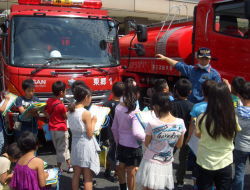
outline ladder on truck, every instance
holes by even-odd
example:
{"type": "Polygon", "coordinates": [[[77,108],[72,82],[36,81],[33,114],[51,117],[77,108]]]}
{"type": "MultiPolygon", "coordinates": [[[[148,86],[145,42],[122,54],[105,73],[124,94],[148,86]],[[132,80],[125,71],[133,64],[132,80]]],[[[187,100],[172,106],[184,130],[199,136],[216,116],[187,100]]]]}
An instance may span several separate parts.
{"type": "Polygon", "coordinates": [[[166,49],[166,42],[167,40],[171,35],[173,33],[181,27],[177,27],[171,30],[170,29],[172,25],[173,24],[180,23],[184,21],[189,21],[188,12],[188,8],[186,4],[181,4],[183,5],[179,5],[173,6],[171,7],[169,12],[166,18],[162,23],[162,24],[161,28],[156,37],[155,42],[155,51],[157,54],[161,54],[165,55],[166,49]],[[183,6],[186,10],[186,17],[185,19],[181,18],[182,19],[176,19],[177,15],[179,18],[181,14],[181,9],[183,6]],[[164,29],[166,25],[168,26],[167,29],[164,29]],[[172,14],[172,11],[176,11],[174,12],[172,14]],[[173,17],[170,19],[171,15],[173,17]],[[162,36],[161,34],[164,32],[164,33],[162,36]]]}

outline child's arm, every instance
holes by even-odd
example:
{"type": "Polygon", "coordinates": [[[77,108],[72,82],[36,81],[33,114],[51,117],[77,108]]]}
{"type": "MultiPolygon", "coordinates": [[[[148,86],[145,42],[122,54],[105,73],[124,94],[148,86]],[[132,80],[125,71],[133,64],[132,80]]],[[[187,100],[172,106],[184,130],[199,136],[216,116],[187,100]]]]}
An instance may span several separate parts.
{"type": "Polygon", "coordinates": [[[96,115],[95,117],[94,115],[91,119],[91,113],[89,111],[85,111],[82,116],[82,119],[86,126],[86,132],[88,137],[91,138],[92,138],[93,134],[94,136],[95,125],[97,121],[96,115]]]}
{"type": "MultiPolygon", "coordinates": [[[[67,119],[67,110],[64,104],[63,103],[56,105],[59,107],[61,114],[66,121],[67,119]]],[[[55,110],[55,107],[54,108],[55,110]]],[[[53,112],[53,111],[52,110],[52,112],[53,112]]]]}
{"type": "Polygon", "coordinates": [[[178,148],[181,148],[183,144],[185,134],[186,130],[185,125],[183,120],[181,120],[180,126],[183,126],[179,128],[181,129],[179,129],[181,133],[180,137],[179,137],[177,142],[175,146],[178,148]]]}
{"type": "Polygon", "coordinates": [[[145,145],[147,148],[150,143],[152,139],[152,135],[146,135],[144,145],[145,143],[145,145]]]}
{"type": "Polygon", "coordinates": [[[195,124],[196,118],[192,117],[191,118],[189,126],[188,135],[188,136],[185,142],[183,143],[188,144],[189,141],[193,133],[195,128],[195,124]]]}
{"type": "Polygon", "coordinates": [[[21,114],[25,112],[25,110],[23,106],[19,106],[21,107],[18,107],[18,110],[21,114]]]}
{"type": "Polygon", "coordinates": [[[0,182],[1,184],[5,184],[7,182],[8,178],[8,172],[6,172],[0,175],[0,182]]]}
{"type": "Polygon", "coordinates": [[[114,139],[117,145],[119,142],[119,135],[118,130],[119,126],[117,114],[116,115],[115,113],[114,118],[111,129],[114,139]]]}
{"type": "Polygon", "coordinates": [[[195,129],[195,136],[199,138],[201,138],[201,130],[200,132],[198,125],[195,129]]]}
{"type": "Polygon", "coordinates": [[[143,128],[135,115],[133,116],[132,117],[132,133],[135,138],[140,141],[144,141],[145,139],[145,132],[143,128]]]}
{"type": "Polygon", "coordinates": [[[184,134],[182,134],[179,138],[175,146],[178,148],[181,148],[183,144],[184,136],[184,134]]]}
{"type": "Polygon", "coordinates": [[[48,177],[48,173],[44,172],[44,164],[43,160],[39,159],[37,159],[37,164],[38,178],[39,186],[41,187],[45,187],[46,185],[46,178],[48,177]]]}
{"type": "Polygon", "coordinates": [[[0,108],[0,111],[1,113],[5,111],[7,105],[10,99],[10,98],[7,94],[5,97],[5,100],[3,104],[0,108]]]}
{"type": "MultiPolygon", "coordinates": [[[[197,119],[195,126],[195,136],[198,136],[196,137],[201,138],[201,131],[199,127],[199,119],[197,119]]],[[[199,116],[199,118],[200,118],[200,117],[199,116]]]]}

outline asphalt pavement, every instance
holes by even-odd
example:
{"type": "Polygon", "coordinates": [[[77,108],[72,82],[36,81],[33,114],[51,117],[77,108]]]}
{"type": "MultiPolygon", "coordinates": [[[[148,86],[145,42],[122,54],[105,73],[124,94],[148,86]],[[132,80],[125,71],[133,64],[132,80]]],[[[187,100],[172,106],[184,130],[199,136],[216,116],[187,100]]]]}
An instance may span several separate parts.
{"type": "MultiPolygon", "coordinates": [[[[39,148],[38,152],[38,156],[48,163],[49,167],[52,167],[56,165],[56,160],[55,151],[52,144],[51,143],[47,143],[44,147],[39,148]]],[[[96,187],[95,185],[95,190],[119,190],[119,185],[118,183],[114,183],[104,178],[104,169],[102,168],[101,172],[98,176],[94,177],[97,182],[96,187]]],[[[71,185],[72,173],[63,172],[61,177],[60,180],[59,186],[59,190],[69,190],[71,189],[71,185]]],[[[248,160],[247,165],[245,179],[245,189],[243,190],[249,190],[250,188],[250,165],[248,160]]],[[[192,190],[192,184],[191,173],[189,170],[186,175],[185,182],[184,190],[192,190]]],[[[178,165],[178,151],[177,151],[174,157],[174,164],[173,162],[174,172],[175,172],[178,165]]],[[[80,185],[80,189],[84,189],[82,184],[82,180],[81,179],[80,185]]],[[[66,169],[66,164],[63,164],[63,169],[67,170],[66,169]]],[[[54,185],[52,188],[54,190],[57,188],[54,185]]]]}

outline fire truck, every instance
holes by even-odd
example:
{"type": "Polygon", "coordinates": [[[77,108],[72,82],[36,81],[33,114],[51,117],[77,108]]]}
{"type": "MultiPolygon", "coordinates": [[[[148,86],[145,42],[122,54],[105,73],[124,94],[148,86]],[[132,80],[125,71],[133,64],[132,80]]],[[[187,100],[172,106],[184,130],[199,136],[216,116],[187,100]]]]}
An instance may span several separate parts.
{"type": "Polygon", "coordinates": [[[35,94],[43,101],[52,96],[51,87],[55,81],[60,80],[69,85],[78,80],[84,81],[91,89],[93,93],[93,103],[100,104],[108,99],[113,83],[120,80],[119,47],[118,32],[118,25],[116,21],[108,16],[107,11],[101,9],[102,5],[101,0],[18,0],[18,4],[12,5],[1,26],[1,41],[0,46],[1,50],[0,91],[8,91],[18,95],[23,95],[22,87],[22,81],[28,78],[32,78],[35,83],[35,94]]]}
{"type": "MultiPolygon", "coordinates": [[[[236,76],[242,76],[250,81],[250,25],[249,21],[250,15],[250,5],[249,0],[200,0],[194,11],[193,20],[186,19],[176,20],[174,16],[168,16],[168,20],[155,25],[147,26],[147,42],[139,42],[134,31],[120,38],[121,58],[121,64],[125,70],[123,76],[124,78],[129,77],[133,77],[141,87],[148,88],[158,78],[165,78],[172,84],[180,77],[180,73],[174,68],[156,58],[155,54],[162,54],[176,60],[184,62],[188,64],[196,64],[195,53],[200,47],[207,47],[211,49],[212,55],[211,65],[219,71],[223,78],[230,80],[236,76]]],[[[180,7],[172,7],[171,10],[180,9],[180,7]]]]}

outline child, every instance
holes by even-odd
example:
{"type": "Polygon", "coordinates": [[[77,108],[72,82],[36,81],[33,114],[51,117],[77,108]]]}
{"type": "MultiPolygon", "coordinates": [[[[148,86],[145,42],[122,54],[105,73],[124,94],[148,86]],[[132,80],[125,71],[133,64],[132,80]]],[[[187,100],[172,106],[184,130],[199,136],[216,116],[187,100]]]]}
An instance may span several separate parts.
{"type": "Polygon", "coordinates": [[[196,120],[197,120],[198,116],[206,111],[207,107],[207,101],[209,90],[217,83],[213,80],[206,80],[206,81],[202,83],[202,92],[204,97],[204,101],[194,104],[194,105],[190,113],[191,117],[190,125],[189,127],[188,136],[185,142],[185,144],[189,144],[188,145],[191,150],[190,152],[189,150],[189,158],[190,168],[192,168],[192,177],[194,181],[194,189],[197,189],[196,180],[198,174],[197,173],[198,171],[196,161],[196,157],[198,146],[199,140],[195,135],[194,133],[196,120]]]}
{"type": "MultiPolygon", "coordinates": [[[[19,96],[16,100],[16,107],[17,107],[20,114],[24,113],[25,111],[32,103],[37,102],[40,100],[35,96],[34,95],[35,85],[33,80],[31,79],[27,79],[22,82],[22,88],[25,94],[24,96],[19,96]]],[[[37,112],[35,112],[31,111],[31,112],[33,116],[31,119],[23,121],[24,120],[20,120],[21,124],[20,129],[19,128],[15,129],[15,136],[18,137],[20,136],[22,132],[26,131],[30,131],[31,132],[35,135],[37,135],[38,131],[37,120],[37,116],[38,118],[37,112]]]]}
{"type": "Polygon", "coordinates": [[[66,101],[68,101],[70,103],[74,103],[75,101],[75,99],[73,97],[73,92],[75,88],[75,87],[80,86],[82,86],[88,88],[84,81],[78,80],[74,81],[74,80],[69,83],[69,84],[71,88],[67,89],[66,92],[66,99],[65,97],[66,101]],[[68,98],[67,96],[68,94],[68,98]]]}
{"type": "Polygon", "coordinates": [[[169,87],[167,81],[164,79],[158,79],[155,81],[154,88],[155,93],[163,93],[167,94],[171,102],[172,101],[174,100],[173,96],[170,95],[169,91],[169,87]]]}
{"type": "Polygon", "coordinates": [[[67,112],[66,108],[63,103],[60,99],[64,97],[65,95],[66,84],[61,81],[56,81],[52,86],[52,91],[54,95],[54,97],[47,100],[46,111],[46,115],[48,115],[49,121],[48,126],[49,124],[49,129],[51,133],[53,143],[56,151],[57,159],[57,165],[61,170],[61,166],[62,162],[66,161],[68,168],[68,172],[73,172],[73,170],[70,165],[70,155],[68,147],[68,141],[69,135],[66,122],[67,116],[66,114],[67,112]]]}
{"type": "Polygon", "coordinates": [[[232,170],[233,156],[232,152],[234,147],[233,142],[236,133],[240,128],[236,120],[236,117],[232,100],[231,99],[231,95],[229,89],[225,83],[217,83],[209,89],[208,98],[207,108],[204,114],[200,115],[197,120],[196,125],[196,136],[201,139],[199,141],[197,156],[198,172],[197,184],[199,190],[209,189],[215,184],[216,189],[231,189],[232,177],[232,170]]]}
{"type": "Polygon", "coordinates": [[[120,99],[123,95],[124,89],[124,83],[122,82],[117,82],[113,85],[112,90],[112,100],[110,100],[104,103],[104,106],[109,107],[111,110],[109,116],[110,121],[109,122],[108,126],[105,128],[104,129],[106,132],[109,143],[109,149],[107,157],[108,157],[109,164],[107,168],[106,167],[105,176],[107,177],[111,177],[111,171],[114,170],[115,170],[116,164],[116,160],[115,156],[116,152],[116,146],[113,135],[111,129],[115,113],[115,109],[116,107],[119,103],[120,99]]]}
{"type": "Polygon", "coordinates": [[[45,189],[46,181],[47,176],[48,178],[48,173],[44,172],[44,163],[42,159],[35,157],[35,153],[37,149],[37,140],[33,133],[26,131],[27,132],[23,132],[17,142],[22,154],[21,158],[17,161],[17,163],[15,167],[13,176],[11,180],[10,187],[15,190],[36,190],[45,189]]]}
{"type": "Polygon", "coordinates": [[[190,120],[191,118],[190,113],[192,109],[193,105],[188,99],[188,97],[190,94],[192,89],[192,85],[190,81],[187,79],[185,79],[184,78],[177,81],[174,88],[176,97],[172,104],[172,112],[173,116],[183,119],[186,127],[187,127],[187,132],[185,133],[184,140],[184,144],[181,148],[179,154],[179,163],[178,168],[176,173],[177,183],[177,189],[180,190],[183,188],[185,172],[186,172],[186,168],[189,152],[189,148],[187,144],[185,143],[188,135],[190,120]]]}
{"type": "Polygon", "coordinates": [[[155,113],[157,117],[149,123],[146,129],[146,134],[145,145],[147,148],[145,152],[136,177],[137,182],[144,187],[144,190],[155,189],[155,190],[168,188],[169,190],[174,189],[174,181],[172,171],[173,154],[173,150],[175,146],[179,148],[182,146],[185,130],[186,132],[185,125],[182,119],[173,117],[170,112],[171,107],[169,97],[162,93],[157,93],[152,98],[152,106],[155,113]]]}
{"type": "Polygon", "coordinates": [[[76,101],[75,106],[74,104],[69,107],[68,119],[70,128],[72,133],[71,158],[74,171],[72,182],[72,190],[79,190],[79,183],[80,175],[83,174],[84,182],[84,189],[88,190],[92,190],[93,186],[92,181],[93,173],[98,174],[100,170],[100,165],[98,153],[100,150],[99,146],[94,136],[95,125],[97,120],[95,116],[91,118],[91,113],[83,107],[89,106],[91,102],[91,94],[90,90],[81,86],[79,86],[74,89],[74,97],[76,101]]]}
{"type": "Polygon", "coordinates": [[[137,169],[141,161],[142,157],[142,149],[141,142],[144,141],[145,133],[135,114],[139,111],[139,107],[137,103],[138,102],[139,94],[138,87],[132,82],[126,80],[125,85],[124,95],[122,98],[122,102],[116,106],[115,114],[112,126],[112,131],[117,148],[117,160],[119,161],[119,165],[117,167],[117,173],[119,180],[121,190],[126,190],[127,187],[126,180],[128,184],[128,190],[135,190],[136,186],[135,177],[137,169]],[[127,176],[127,180],[126,179],[125,175],[127,176]]]}
{"type": "Polygon", "coordinates": [[[74,89],[78,86],[82,86],[83,87],[88,88],[88,87],[85,82],[80,80],[77,80],[73,82],[71,86],[72,95],[74,93],[74,89]]]}
{"type": "Polygon", "coordinates": [[[235,166],[235,175],[234,177],[232,189],[235,190],[243,190],[244,188],[244,179],[245,169],[247,158],[249,159],[250,157],[250,82],[245,82],[245,83],[240,91],[240,92],[239,96],[244,106],[240,106],[236,108],[236,113],[238,117],[239,121],[239,124],[242,129],[241,131],[237,133],[235,140],[234,160],[235,166]]]}
{"type": "Polygon", "coordinates": [[[9,183],[13,175],[10,171],[11,162],[16,162],[21,156],[21,152],[18,146],[17,147],[17,143],[12,143],[12,144],[8,146],[7,150],[8,151],[1,156],[0,157],[0,166],[1,164],[0,171],[0,190],[8,190],[9,188],[7,184],[9,183]]]}
{"type": "Polygon", "coordinates": [[[241,105],[242,105],[241,100],[240,102],[239,96],[241,92],[242,86],[244,85],[245,81],[246,80],[242,77],[234,77],[232,81],[231,87],[231,91],[232,95],[231,94],[233,101],[235,109],[236,108],[241,105]]]}
{"type": "Polygon", "coordinates": [[[0,154],[2,153],[4,146],[5,142],[4,133],[4,121],[1,113],[5,111],[7,105],[10,99],[10,98],[7,94],[4,99],[5,99],[3,103],[0,107],[0,154]]]}

